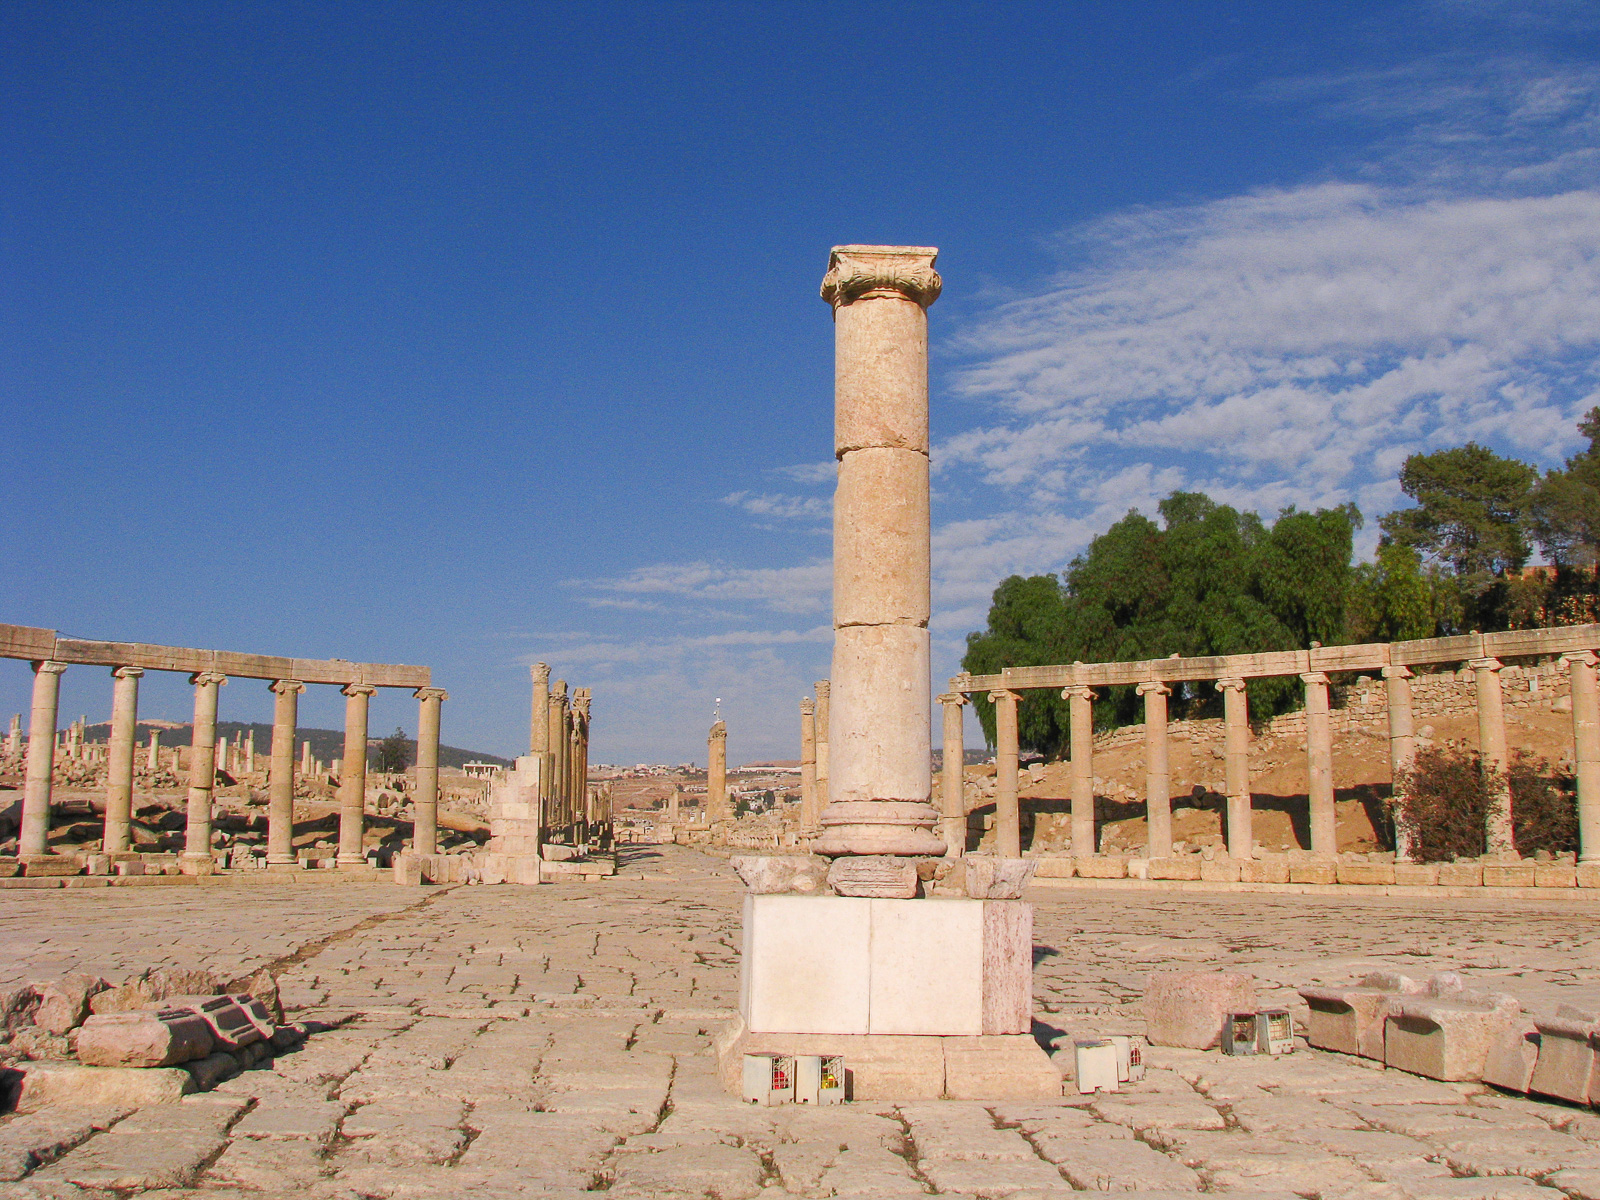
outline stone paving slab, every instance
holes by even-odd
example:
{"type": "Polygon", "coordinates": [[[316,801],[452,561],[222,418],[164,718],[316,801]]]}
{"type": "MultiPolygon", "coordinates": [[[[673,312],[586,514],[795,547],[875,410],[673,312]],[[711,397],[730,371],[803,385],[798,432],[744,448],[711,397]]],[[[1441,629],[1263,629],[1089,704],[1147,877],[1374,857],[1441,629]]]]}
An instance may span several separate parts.
{"type": "MultiPolygon", "coordinates": [[[[1147,1080],[1119,1094],[1032,1104],[864,1103],[821,1109],[747,1107],[719,1090],[708,1036],[735,1005],[740,889],[722,861],[680,848],[635,848],[616,879],[538,888],[187,889],[183,891],[0,894],[5,979],[21,980],[87,968],[113,977],[151,964],[208,965],[226,976],[276,962],[291,1015],[337,1026],[201,1098],[138,1110],[0,1118],[0,1163],[15,1177],[0,1194],[21,1197],[297,1197],[310,1200],[619,1196],[710,1197],[1050,1197],[1074,1191],[1120,1191],[1167,1199],[1218,1191],[1276,1200],[1600,1200],[1600,1115],[1405,1075],[1354,1059],[1303,1049],[1282,1061],[1153,1048],[1147,1080]]],[[[1452,970],[1540,1005],[1600,993],[1595,905],[1272,897],[1038,892],[1036,998],[1046,1039],[1140,1030],[1139,1001],[1148,972],[1177,965],[1248,970],[1262,981],[1263,1001],[1287,1000],[1299,985],[1342,982],[1374,969],[1452,970]]]]}

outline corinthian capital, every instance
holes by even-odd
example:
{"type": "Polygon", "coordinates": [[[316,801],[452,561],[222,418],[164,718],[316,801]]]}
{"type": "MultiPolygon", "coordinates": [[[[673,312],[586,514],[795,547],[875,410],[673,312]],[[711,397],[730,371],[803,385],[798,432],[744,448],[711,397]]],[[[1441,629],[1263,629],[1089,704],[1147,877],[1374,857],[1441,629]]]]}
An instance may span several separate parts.
{"type": "Polygon", "coordinates": [[[938,298],[943,281],[933,267],[938,251],[931,247],[847,245],[834,247],[831,252],[829,269],[822,284],[821,297],[837,309],[860,299],[874,297],[897,297],[911,300],[926,308],[938,298]]]}

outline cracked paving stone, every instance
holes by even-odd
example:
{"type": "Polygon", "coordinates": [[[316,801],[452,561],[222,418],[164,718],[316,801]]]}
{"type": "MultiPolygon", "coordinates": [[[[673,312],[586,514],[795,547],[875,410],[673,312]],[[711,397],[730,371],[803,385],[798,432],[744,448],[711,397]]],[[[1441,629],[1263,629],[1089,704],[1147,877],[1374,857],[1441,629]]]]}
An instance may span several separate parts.
{"type": "Polygon", "coordinates": [[[1105,1121],[1130,1127],[1141,1132],[1152,1129],[1173,1129],[1220,1130],[1226,1127],[1226,1120],[1216,1108],[1197,1098],[1163,1096],[1120,1099],[1097,1099],[1089,1107],[1105,1121]]]}
{"type": "Polygon", "coordinates": [[[1075,1190],[1054,1166],[1033,1157],[1026,1159],[962,1159],[926,1158],[919,1160],[918,1169],[940,1194],[952,1192],[974,1195],[987,1200],[1013,1196],[1019,1193],[1070,1193],[1075,1190]]]}
{"type": "Polygon", "coordinates": [[[1538,1176],[1565,1168],[1600,1168],[1600,1150],[1578,1139],[1547,1129],[1490,1129],[1482,1132],[1458,1132],[1440,1135],[1434,1139],[1443,1149],[1443,1157],[1457,1173],[1478,1176],[1509,1175],[1538,1176]]]}
{"type": "Polygon", "coordinates": [[[761,1160],[749,1151],[720,1145],[684,1147],[659,1152],[625,1153],[616,1155],[614,1181],[609,1192],[613,1195],[703,1197],[714,1194],[720,1200],[748,1200],[760,1194],[765,1173],[761,1160]]]}
{"type": "Polygon", "coordinates": [[[233,1141],[204,1174],[201,1182],[208,1188],[214,1185],[231,1185],[251,1190],[299,1189],[323,1177],[329,1169],[318,1143],[307,1140],[286,1141],[240,1138],[233,1141]]]}
{"type": "Polygon", "coordinates": [[[1190,1192],[1199,1191],[1200,1179],[1195,1171],[1139,1141],[1100,1138],[1072,1141],[1054,1140],[1040,1148],[1077,1189],[1092,1191],[1169,1191],[1190,1192]]]}
{"type": "Polygon", "coordinates": [[[1174,1131],[1151,1134],[1153,1140],[1181,1162],[1197,1171],[1211,1191],[1289,1190],[1298,1193],[1316,1193],[1360,1187],[1374,1181],[1358,1165],[1311,1146],[1242,1133],[1197,1131],[1174,1131]]]}

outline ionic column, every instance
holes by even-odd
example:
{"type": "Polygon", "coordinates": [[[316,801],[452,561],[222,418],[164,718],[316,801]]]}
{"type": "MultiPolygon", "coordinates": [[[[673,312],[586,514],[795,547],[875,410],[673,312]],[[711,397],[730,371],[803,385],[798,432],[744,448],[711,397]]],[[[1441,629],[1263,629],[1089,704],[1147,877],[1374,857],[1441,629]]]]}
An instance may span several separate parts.
{"type": "Polygon", "coordinates": [[[148,772],[154,773],[159,770],[160,730],[153,727],[150,731],[146,767],[148,772]]]}
{"type": "Polygon", "coordinates": [[[108,752],[107,797],[102,849],[107,853],[127,852],[131,844],[131,814],[136,737],[138,686],[144,670],[134,667],[118,667],[111,671],[114,682],[113,708],[108,752]]]}
{"type": "Polygon", "coordinates": [[[1092,705],[1097,695],[1087,686],[1065,688],[1061,695],[1069,702],[1071,849],[1074,857],[1091,857],[1096,851],[1093,751],[1093,722],[1092,705]]]}
{"type": "Polygon", "coordinates": [[[211,826],[215,776],[216,720],[220,687],[226,684],[227,676],[214,672],[197,672],[189,678],[195,689],[185,845],[180,864],[189,873],[209,873],[211,869],[211,826]]]}
{"type": "Polygon", "coordinates": [[[41,855],[46,853],[50,816],[60,676],[66,669],[66,664],[47,661],[33,663],[35,677],[32,692],[24,800],[19,845],[19,855],[41,855]]]}
{"type": "Polygon", "coordinates": [[[1329,705],[1328,677],[1322,672],[1308,672],[1300,675],[1305,687],[1305,707],[1307,736],[1308,798],[1311,850],[1314,854],[1332,856],[1337,854],[1336,808],[1332,771],[1332,753],[1329,705]]]}
{"type": "Polygon", "coordinates": [[[442,702],[448,698],[448,693],[437,687],[418,688],[414,693],[419,702],[413,844],[414,853],[430,855],[437,853],[438,759],[442,702]]]}
{"type": "Polygon", "coordinates": [[[1491,801],[1486,820],[1486,843],[1489,853],[1515,854],[1515,845],[1508,771],[1509,763],[1500,675],[1502,664],[1496,659],[1484,658],[1469,663],[1475,675],[1480,751],[1484,769],[1491,788],[1491,801]]]}
{"type": "Polygon", "coordinates": [[[817,818],[812,827],[813,836],[820,831],[820,814],[830,801],[830,741],[829,722],[831,718],[831,706],[830,702],[831,684],[829,680],[820,680],[814,683],[815,705],[814,725],[815,731],[816,782],[815,786],[817,818]]]}
{"type": "Polygon", "coordinates": [[[370,685],[351,683],[340,690],[347,697],[343,760],[339,786],[340,815],[337,866],[364,866],[364,807],[366,783],[369,699],[377,689],[370,685]]]}
{"type": "Polygon", "coordinates": [[[945,858],[959,858],[964,854],[966,842],[966,816],[964,796],[964,707],[967,698],[963,692],[951,691],[937,698],[943,709],[942,744],[942,766],[940,784],[940,818],[939,833],[945,844],[945,858]]]}
{"type": "Polygon", "coordinates": [[[996,727],[996,782],[995,791],[996,813],[996,856],[1008,858],[1021,857],[1018,787],[1019,760],[1017,706],[1022,697],[1016,692],[1001,690],[990,693],[989,699],[995,704],[996,727]]]}
{"type": "Polygon", "coordinates": [[[930,607],[930,540],[927,343],[927,308],[940,294],[934,249],[925,247],[835,246],[821,292],[833,310],[835,326],[835,447],[839,465],[834,506],[833,618],[835,634],[830,680],[837,686],[830,726],[829,803],[821,818],[823,833],[813,848],[822,855],[941,855],[945,845],[934,830],[939,815],[931,802],[929,611],[930,607]]]}
{"type": "Polygon", "coordinates": [[[711,726],[708,738],[708,780],[707,803],[708,820],[712,825],[728,821],[730,816],[726,788],[726,748],[727,730],[725,722],[719,719],[711,726]]]}
{"type": "Polygon", "coordinates": [[[799,830],[801,837],[807,838],[815,835],[820,810],[817,800],[815,714],[815,701],[808,697],[800,700],[801,752],[801,796],[799,830]]]}
{"type": "Polygon", "coordinates": [[[1169,767],[1168,762],[1168,714],[1167,699],[1171,690],[1163,681],[1151,681],[1137,685],[1136,693],[1144,697],[1145,713],[1147,825],[1147,858],[1169,858],[1172,851],[1172,838],[1169,767]]]}
{"type": "MultiPolygon", "coordinates": [[[[1381,669],[1386,685],[1391,776],[1391,808],[1398,813],[1404,798],[1404,777],[1413,764],[1415,753],[1412,698],[1412,672],[1403,665],[1389,665],[1381,669]]],[[[1410,834],[1396,818],[1394,825],[1396,861],[1409,862],[1411,858],[1410,834]]]]}
{"type": "Polygon", "coordinates": [[[1248,700],[1245,681],[1241,678],[1217,680],[1216,685],[1224,696],[1224,750],[1228,824],[1228,842],[1230,856],[1237,859],[1253,858],[1253,829],[1248,757],[1249,735],[1248,700]]]}
{"type": "Polygon", "coordinates": [[[293,845],[293,820],[295,761],[294,748],[297,720],[298,695],[305,690],[305,684],[294,680],[278,680],[268,686],[274,694],[274,716],[268,772],[268,827],[267,862],[269,866],[293,866],[296,861],[293,845]]]}

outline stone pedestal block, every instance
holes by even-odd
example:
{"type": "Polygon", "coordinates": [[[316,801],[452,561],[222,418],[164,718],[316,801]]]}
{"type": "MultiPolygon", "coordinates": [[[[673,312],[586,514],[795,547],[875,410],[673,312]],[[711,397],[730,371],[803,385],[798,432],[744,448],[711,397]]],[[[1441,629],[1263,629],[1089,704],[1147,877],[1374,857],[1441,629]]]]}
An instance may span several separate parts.
{"type": "Polygon", "coordinates": [[[1434,886],[1440,883],[1440,864],[1421,864],[1396,862],[1394,866],[1395,883],[1399,885],[1416,886],[1434,886]]]}
{"type": "Polygon", "coordinates": [[[1120,856],[1103,856],[1101,857],[1081,857],[1076,860],[1076,874],[1083,878],[1095,878],[1118,879],[1127,877],[1127,860],[1120,856]]]}
{"type": "Polygon", "coordinates": [[[1209,1049],[1219,1045],[1227,1014],[1238,1011],[1254,1011],[1257,1007],[1254,978],[1246,974],[1233,972],[1159,971],[1151,974],[1143,1002],[1147,1038],[1156,1045],[1209,1049]]]}
{"type": "Polygon", "coordinates": [[[1188,856],[1149,859],[1146,877],[1150,879],[1199,880],[1202,875],[1201,869],[1202,861],[1198,856],[1188,856]]]}
{"type": "Polygon", "coordinates": [[[1248,883],[1264,883],[1281,884],[1289,882],[1289,863],[1287,859],[1280,856],[1239,861],[1240,881],[1248,883]]]}
{"type": "Polygon", "coordinates": [[[1470,862],[1465,863],[1438,863],[1438,883],[1442,886],[1466,886],[1475,887],[1482,886],[1484,882],[1483,868],[1481,864],[1470,862]]]}
{"type": "Polygon", "coordinates": [[[1383,1024],[1390,1002],[1399,997],[1425,994],[1428,985],[1397,973],[1381,972],[1366,977],[1357,985],[1350,987],[1301,989],[1299,994],[1308,1003],[1307,1040],[1312,1047],[1383,1061],[1383,1024]]]}
{"type": "Polygon", "coordinates": [[[1403,997],[1390,1003],[1384,1030],[1384,1061],[1387,1066],[1443,1081],[1470,1081],[1481,1080],[1489,1052],[1520,1015],[1520,1005],[1510,996],[1488,994],[1481,996],[1459,995],[1448,999],[1403,997]]]}
{"type": "Polygon", "coordinates": [[[1523,1018],[1506,1027],[1498,1041],[1491,1048],[1484,1067],[1483,1082],[1516,1093],[1527,1093],[1540,1053],[1540,1034],[1534,1020],[1523,1018]]]}
{"type": "Polygon", "coordinates": [[[1526,1089],[1542,1095],[1552,1096],[1577,1104],[1590,1103],[1592,1098],[1600,1097],[1600,1064],[1596,1052],[1596,1035],[1600,1028],[1592,1021],[1569,1015],[1559,1015],[1555,1017],[1539,1017],[1534,1020],[1540,1039],[1538,1059],[1526,1089]]]}
{"type": "Polygon", "coordinates": [[[746,1027],[758,1033],[967,1036],[1028,1033],[1031,1024],[1032,908],[1024,902],[947,899],[905,900],[748,894],[745,901],[740,1008],[746,1027]]]}
{"type": "Polygon", "coordinates": [[[1486,887],[1535,887],[1535,864],[1531,861],[1510,863],[1491,863],[1482,865],[1482,884],[1486,887]]]}
{"type": "Polygon", "coordinates": [[[1535,862],[1534,867],[1534,887],[1572,888],[1577,886],[1576,869],[1572,864],[1535,862]]]}
{"type": "Polygon", "coordinates": [[[1336,868],[1338,883],[1353,885],[1391,885],[1396,883],[1395,866],[1391,863],[1354,861],[1340,861],[1336,868]]]}
{"type": "Polygon", "coordinates": [[[1331,885],[1338,882],[1336,863],[1328,858],[1289,863],[1289,882],[1299,884],[1331,885]]]}
{"type": "Polygon", "coordinates": [[[1242,860],[1234,858],[1201,861],[1200,877],[1203,881],[1216,882],[1239,882],[1242,877],[1242,860]]]}

